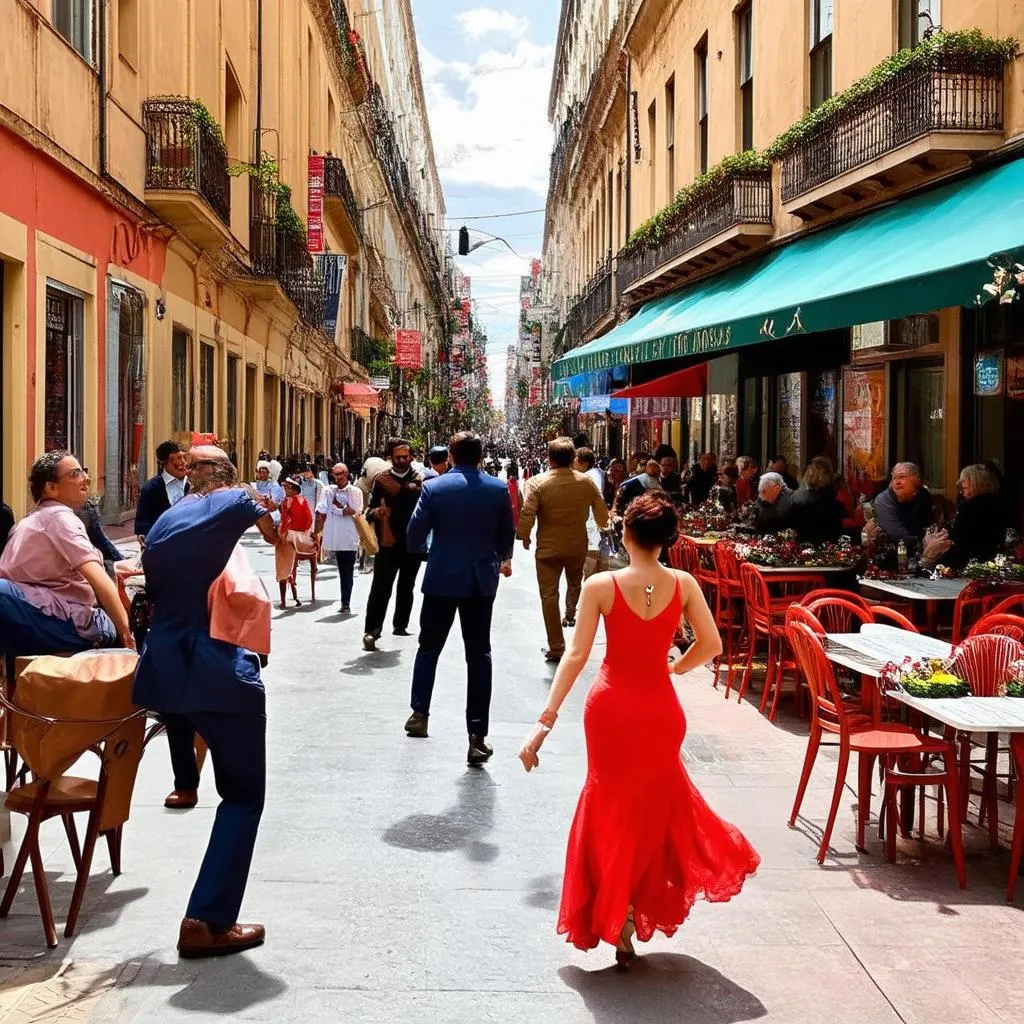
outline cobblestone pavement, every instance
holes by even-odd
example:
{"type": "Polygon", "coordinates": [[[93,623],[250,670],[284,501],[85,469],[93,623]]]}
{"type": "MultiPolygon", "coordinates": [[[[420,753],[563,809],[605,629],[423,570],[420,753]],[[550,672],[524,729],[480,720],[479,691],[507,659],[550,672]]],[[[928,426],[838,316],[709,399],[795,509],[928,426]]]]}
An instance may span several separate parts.
{"type": "MultiPolygon", "coordinates": [[[[785,826],[805,745],[806,727],[786,709],[772,726],[751,706],[725,702],[704,672],[681,683],[690,726],[684,756],[713,808],[742,827],[763,855],[762,870],[729,905],[698,905],[675,939],[653,941],[630,973],[616,973],[608,948],[581,954],[554,935],[564,844],[585,767],[580,711],[600,648],[544,750],[540,770],[526,777],[514,754],[544,701],[551,674],[540,658],[543,637],[529,556],[518,555],[515,578],[503,584],[495,619],[494,759],[485,771],[466,769],[463,725],[464,665],[456,643],[444,656],[428,741],[409,741],[403,733],[415,639],[386,636],[375,654],[360,651],[361,619],[338,614],[335,573],[323,569],[316,604],[275,614],[275,651],[268,672],[270,781],[267,805],[243,917],[268,924],[264,948],[224,960],[179,963],[174,950],[177,928],[205,843],[216,800],[211,772],[204,776],[199,809],[183,813],[163,810],[171,776],[163,743],[154,743],[144,758],[124,842],[124,873],[114,880],[102,850],[98,851],[78,937],[46,952],[29,881],[0,927],[0,1021],[120,1022],[240,1020],[390,1022],[520,1022],[562,1024],[655,1021],[719,1024],[753,1020],[786,1022],[1019,1022],[1024,1011],[1019,965],[1024,916],[1003,901],[1007,854],[991,853],[979,829],[967,829],[969,890],[958,891],[949,855],[937,840],[901,841],[899,862],[889,866],[873,833],[866,854],[852,847],[854,794],[847,789],[831,855],[823,868],[813,858],[834,775],[834,759],[823,754],[797,830],[785,826]]],[[[44,857],[60,930],[72,888],[71,860],[59,822],[44,825],[44,857]]],[[[273,581],[270,553],[254,538],[246,542],[259,569],[273,581]]],[[[358,579],[354,606],[363,607],[370,578],[358,579]]]]}

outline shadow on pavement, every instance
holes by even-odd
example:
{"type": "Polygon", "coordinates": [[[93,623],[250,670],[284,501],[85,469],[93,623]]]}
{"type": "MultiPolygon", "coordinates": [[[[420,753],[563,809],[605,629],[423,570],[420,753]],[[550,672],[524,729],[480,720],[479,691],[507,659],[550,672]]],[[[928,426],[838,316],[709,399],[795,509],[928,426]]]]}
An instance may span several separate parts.
{"type": "Polygon", "coordinates": [[[560,903],[560,892],[562,875],[549,874],[540,876],[530,881],[528,891],[524,899],[526,905],[540,909],[551,911],[557,911],[560,903]]]}
{"type": "MultiPolygon", "coordinates": [[[[625,973],[613,965],[599,971],[587,971],[575,966],[562,967],[557,973],[565,984],[579,993],[596,1024],[622,1024],[635,1021],[684,1021],[688,1024],[737,1024],[766,1016],[767,1010],[758,998],[730,980],[717,970],[692,957],[677,954],[657,953],[640,956],[625,973]]],[[[612,958],[612,950],[606,946],[600,951],[612,958]]]]}
{"type": "Polygon", "coordinates": [[[402,650],[392,650],[365,652],[346,663],[337,670],[342,674],[358,676],[382,670],[396,668],[401,662],[402,650]]]}
{"type": "Polygon", "coordinates": [[[448,852],[463,849],[468,859],[481,863],[492,862],[500,852],[496,845],[484,841],[484,837],[493,830],[497,787],[486,772],[471,768],[458,779],[456,803],[439,815],[427,814],[415,814],[405,817],[388,828],[381,837],[388,845],[421,852],[448,852]]]}
{"type": "Polygon", "coordinates": [[[264,972],[245,954],[239,954],[223,960],[213,969],[207,969],[196,976],[195,967],[180,963],[159,981],[161,985],[185,984],[184,988],[170,996],[168,1004],[178,1009],[200,1013],[232,1014],[241,1013],[259,1004],[273,1000],[287,990],[287,983],[279,977],[264,972]]]}

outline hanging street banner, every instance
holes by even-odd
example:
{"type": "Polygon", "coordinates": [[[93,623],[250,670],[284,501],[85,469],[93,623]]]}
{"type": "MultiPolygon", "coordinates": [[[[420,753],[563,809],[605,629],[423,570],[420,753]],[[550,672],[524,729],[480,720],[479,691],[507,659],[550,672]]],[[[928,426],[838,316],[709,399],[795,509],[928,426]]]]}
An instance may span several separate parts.
{"type": "Polygon", "coordinates": [[[465,299],[467,300],[471,298],[471,278],[468,276],[460,276],[459,283],[458,295],[460,299],[465,299]]]}
{"type": "Polygon", "coordinates": [[[343,281],[348,258],[346,254],[325,254],[318,257],[320,271],[323,280],[324,298],[324,307],[323,330],[331,337],[335,336],[337,327],[343,281]]]}
{"type": "Polygon", "coordinates": [[[423,364],[422,355],[422,339],[420,331],[409,329],[397,329],[396,334],[394,365],[401,369],[421,369],[423,364]]]}
{"type": "Polygon", "coordinates": [[[325,183],[325,161],[323,156],[308,156],[308,237],[307,246],[310,253],[320,254],[324,252],[323,210],[325,183]]]}

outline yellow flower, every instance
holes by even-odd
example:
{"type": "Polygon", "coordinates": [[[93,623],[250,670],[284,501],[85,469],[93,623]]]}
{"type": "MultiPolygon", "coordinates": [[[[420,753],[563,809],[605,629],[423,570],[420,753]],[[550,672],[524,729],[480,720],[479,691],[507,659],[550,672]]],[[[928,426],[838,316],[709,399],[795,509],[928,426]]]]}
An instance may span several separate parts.
{"type": "Polygon", "coordinates": [[[928,681],[932,683],[947,684],[957,684],[961,682],[960,679],[948,672],[942,670],[933,672],[928,681]]]}

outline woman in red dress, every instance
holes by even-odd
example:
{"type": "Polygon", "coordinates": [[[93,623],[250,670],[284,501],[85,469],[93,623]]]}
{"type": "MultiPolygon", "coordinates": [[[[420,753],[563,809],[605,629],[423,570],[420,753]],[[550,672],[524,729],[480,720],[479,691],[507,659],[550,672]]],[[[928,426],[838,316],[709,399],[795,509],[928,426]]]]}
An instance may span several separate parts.
{"type": "Polygon", "coordinates": [[[285,497],[281,505],[281,518],[279,533],[285,543],[278,546],[275,553],[275,573],[280,589],[280,608],[286,608],[286,587],[290,584],[295,605],[300,607],[294,573],[298,554],[309,555],[315,552],[316,548],[312,535],[313,515],[307,500],[300,495],[300,482],[292,477],[284,481],[285,497]]]}
{"type": "Polygon", "coordinates": [[[647,942],[657,930],[671,937],[699,897],[719,903],[739,893],[746,877],[755,871],[761,859],[742,834],[710,809],[689,778],[680,754],[687,722],[669,674],[685,675],[721,653],[722,644],[711,613],[693,577],[659,564],[659,552],[676,537],[677,517],[670,499],[664,492],[651,491],[632,502],[625,518],[624,542],[631,565],[619,572],[594,574],[584,585],[571,648],[558,666],[546,708],[519,754],[528,772],[539,764],[538,751],[557,718],[558,711],[589,658],[600,617],[606,622],[607,654],[583,710],[589,768],[569,839],[557,931],[582,950],[594,948],[602,940],[616,946],[616,961],[625,967],[635,958],[631,936],[647,942]],[[685,618],[696,638],[684,655],[667,662],[675,631],[685,618]]]}

